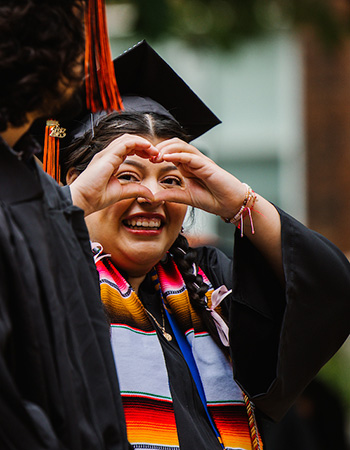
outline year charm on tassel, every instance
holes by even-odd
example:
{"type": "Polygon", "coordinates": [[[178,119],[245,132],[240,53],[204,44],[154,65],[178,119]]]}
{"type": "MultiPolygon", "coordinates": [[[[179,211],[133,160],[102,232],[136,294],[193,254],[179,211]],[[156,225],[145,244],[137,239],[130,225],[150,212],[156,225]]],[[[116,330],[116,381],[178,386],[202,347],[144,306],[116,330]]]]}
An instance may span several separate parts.
{"type": "Polygon", "coordinates": [[[66,135],[66,129],[60,126],[58,121],[47,121],[52,123],[55,122],[51,129],[49,135],[51,136],[49,137],[60,138],[64,138],[66,135]]]}
{"type": "Polygon", "coordinates": [[[54,120],[49,120],[46,122],[45,137],[44,147],[43,154],[43,169],[59,183],[60,181],[59,149],[59,138],[64,138],[66,135],[66,129],[61,127],[60,126],[58,121],[54,120]]]}

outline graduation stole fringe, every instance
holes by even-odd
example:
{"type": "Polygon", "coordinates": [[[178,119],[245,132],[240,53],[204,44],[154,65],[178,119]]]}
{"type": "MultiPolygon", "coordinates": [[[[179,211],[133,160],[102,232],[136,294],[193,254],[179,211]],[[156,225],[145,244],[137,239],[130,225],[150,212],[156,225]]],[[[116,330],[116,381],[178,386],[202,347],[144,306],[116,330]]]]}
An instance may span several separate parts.
{"type": "Polygon", "coordinates": [[[86,33],[85,56],[85,71],[87,108],[92,112],[103,110],[109,112],[115,110],[122,110],[123,106],[116,80],[113,62],[112,60],[108,35],[105,5],[104,0],[88,0],[85,11],[85,27],[86,33]]]}
{"type": "MultiPolygon", "coordinates": [[[[151,448],[165,449],[169,445],[175,445],[171,448],[178,448],[175,418],[162,398],[157,399],[154,395],[140,396],[140,387],[136,378],[135,384],[128,384],[135,373],[130,373],[127,368],[140,350],[134,347],[130,348],[130,343],[136,338],[131,336],[124,341],[115,340],[116,357],[129,439],[136,449],[145,448],[136,444],[149,445],[143,439],[150,429],[157,430],[156,434],[151,436],[151,441],[160,445],[151,448]],[[157,425],[150,428],[149,420],[156,420],[157,425]],[[127,386],[123,385],[126,378],[127,386]]],[[[112,345],[115,332],[121,331],[123,337],[129,328],[141,339],[140,335],[151,336],[158,342],[154,327],[142,303],[132,288],[119,272],[106,255],[96,257],[96,266],[100,276],[101,297],[112,325],[112,345]]],[[[229,380],[226,389],[228,393],[227,400],[217,398],[216,394],[218,379],[209,380],[213,390],[209,396],[208,407],[224,444],[224,448],[239,448],[243,450],[256,450],[264,448],[257,430],[253,407],[247,396],[243,394],[233,380],[231,366],[225,376],[229,380]]],[[[219,356],[218,365],[222,353],[207,334],[201,319],[190,303],[186,286],[174,261],[169,254],[167,261],[156,265],[156,275],[151,275],[156,289],[161,291],[165,308],[174,317],[184,335],[194,337],[193,341],[208,342],[205,346],[205,354],[213,352],[219,356]]],[[[141,354],[142,361],[138,360],[135,367],[147,366],[147,361],[153,361],[156,352],[162,353],[161,348],[156,345],[151,337],[146,337],[141,354]],[[152,354],[146,355],[146,348],[152,354]]],[[[199,267],[198,272],[209,286],[206,296],[210,308],[213,289],[207,277],[199,267]]],[[[194,351],[199,352],[200,359],[205,356],[200,348],[194,351]]],[[[152,376],[153,382],[157,384],[157,377],[152,376]]],[[[227,361],[222,354],[222,359],[227,361]]],[[[220,307],[215,309],[219,312],[220,307]]]]}

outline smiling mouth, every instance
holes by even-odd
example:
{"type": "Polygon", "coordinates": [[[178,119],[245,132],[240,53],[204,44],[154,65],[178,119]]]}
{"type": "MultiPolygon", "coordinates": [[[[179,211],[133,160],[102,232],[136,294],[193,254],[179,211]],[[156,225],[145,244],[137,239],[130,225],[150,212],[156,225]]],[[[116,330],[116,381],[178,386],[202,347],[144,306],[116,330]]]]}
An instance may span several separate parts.
{"type": "Polygon", "coordinates": [[[138,218],[127,219],[123,221],[123,224],[127,227],[136,230],[159,230],[162,226],[162,222],[160,218],[151,218],[151,219],[143,217],[136,217],[138,218]]]}

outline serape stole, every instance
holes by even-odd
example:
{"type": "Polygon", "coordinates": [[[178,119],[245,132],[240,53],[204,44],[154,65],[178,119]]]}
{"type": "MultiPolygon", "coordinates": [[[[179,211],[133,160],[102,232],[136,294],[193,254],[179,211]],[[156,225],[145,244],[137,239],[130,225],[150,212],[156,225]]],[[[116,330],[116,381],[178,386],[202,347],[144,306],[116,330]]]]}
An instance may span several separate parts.
{"type": "MultiPolygon", "coordinates": [[[[108,257],[102,257],[96,263],[100,278],[101,296],[111,322],[111,341],[117,370],[127,426],[128,439],[135,449],[162,450],[174,450],[179,448],[176,424],[165,361],[156,331],[142,303],[132,288],[119,272],[108,257]]],[[[185,336],[190,347],[202,381],[208,409],[226,450],[252,450],[252,445],[247,412],[242,392],[234,380],[230,363],[205,329],[200,318],[191,305],[184,281],[170,254],[166,262],[157,264],[155,275],[159,282],[157,286],[161,291],[166,310],[177,323],[185,336]]],[[[211,296],[213,289],[210,282],[203,272],[199,269],[204,281],[210,287],[207,293],[208,307],[211,307],[211,296]]],[[[260,449],[262,444],[259,438],[260,449]]]]}

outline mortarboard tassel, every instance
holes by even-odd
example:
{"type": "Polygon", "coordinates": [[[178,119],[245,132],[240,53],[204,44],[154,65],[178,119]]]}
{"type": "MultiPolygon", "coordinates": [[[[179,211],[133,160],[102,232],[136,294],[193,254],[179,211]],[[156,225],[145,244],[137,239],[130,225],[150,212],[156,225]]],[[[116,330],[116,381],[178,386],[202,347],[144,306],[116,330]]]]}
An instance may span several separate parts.
{"type": "Polygon", "coordinates": [[[59,126],[59,122],[54,120],[48,120],[46,123],[45,133],[45,137],[43,155],[43,169],[59,183],[60,181],[59,149],[59,138],[62,138],[66,136],[66,129],[59,126]]]}
{"type": "Polygon", "coordinates": [[[116,80],[113,62],[111,56],[108,34],[105,6],[104,0],[89,0],[86,6],[85,13],[85,27],[86,33],[85,56],[85,71],[87,108],[92,112],[103,110],[109,112],[115,110],[122,110],[123,106],[116,80]]]}
{"type": "MultiPolygon", "coordinates": [[[[113,62],[111,56],[107,26],[105,4],[104,0],[88,0],[85,9],[85,75],[86,97],[87,110],[94,112],[103,110],[109,112],[116,110],[120,111],[124,109],[116,80],[113,62]]],[[[65,129],[61,128],[58,122],[50,119],[46,124],[44,148],[43,153],[43,169],[49,174],[58,182],[60,181],[59,150],[59,138],[65,137],[65,129]]]]}

